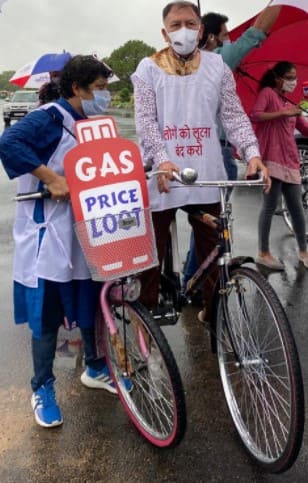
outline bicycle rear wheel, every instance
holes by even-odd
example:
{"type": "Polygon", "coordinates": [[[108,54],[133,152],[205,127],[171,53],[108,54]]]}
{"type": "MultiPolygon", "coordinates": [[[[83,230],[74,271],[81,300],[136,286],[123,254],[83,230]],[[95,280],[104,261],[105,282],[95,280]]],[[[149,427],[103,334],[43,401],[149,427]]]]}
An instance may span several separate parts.
{"type": "Polygon", "coordinates": [[[173,355],[167,341],[160,328],[154,321],[148,311],[138,302],[131,303],[125,302],[121,305],[112,307],[113,317],[118,331],[116,336],[111,336],[105,323],[104,334],[104,347],[105,355],[121,401],[127,414],[141,434],[154,445],[160,447],[173,447],[183,439],[186,427],[186,415],[185,398],[181,378],[173,355]],[[133,385],[133,389],[129,391],[123,381],[123,377],[127,373],[133,385]]]}
{"type": "Polygon", "coordinates": [[[262,275],[255,271],[245,267],[231,270],[231,287],[228,293],[220,298],[217,314],[217,351],[219,367],[225,398],[234,423],[241,439],[249,453],[255,460],[269,471],[276,473],[287,470],[295,462],[301,446],[304,426],[304,395],[301,371],[296,347],[288,320],[276,294],[262,275]],[[231,342],[229,328],[233,335],[233,345],[231,342]],[[237,358],[235,352],[239,353],[237,358]]]}

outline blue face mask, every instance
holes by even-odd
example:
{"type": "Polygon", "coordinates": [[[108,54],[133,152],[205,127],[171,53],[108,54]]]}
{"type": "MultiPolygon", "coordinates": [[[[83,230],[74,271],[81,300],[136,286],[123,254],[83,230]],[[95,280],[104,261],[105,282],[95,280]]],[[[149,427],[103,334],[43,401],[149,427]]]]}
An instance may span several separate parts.
{"type": "Polygon", "coordinates": [[[100,115],[104,114],[106,110],[109,107],[111,99],[111,93],[107,90],[95,90],[92,92],[95,98],[86,100],[85,99],[81,99],[82,110],[87,117],[100,115]]]}

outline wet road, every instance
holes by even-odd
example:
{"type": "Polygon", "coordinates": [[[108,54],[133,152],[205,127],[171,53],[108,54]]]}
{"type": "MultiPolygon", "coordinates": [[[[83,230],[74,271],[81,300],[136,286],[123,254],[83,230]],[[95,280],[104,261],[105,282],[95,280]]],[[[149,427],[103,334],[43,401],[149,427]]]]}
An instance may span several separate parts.
{"type": "MultiPolygon", "coordinates": [[[[196,318],[197,308],[188,307],[177,325],[166,330],[182,375],[187,399],[188,425],[186,436],[181,444],[173,450],[159,450],[146,443],[133,428],[116,397],[83,387],[80,382],[81,367],[57,369],[57,392],[64,418],[64,427],[46,430],[35,425],[31,409],[29,381],[31,376],[30,337],[27,327],[16,327],[13,323],[11,288],[12,243],[11,230],[14,208],[11,198],[15,191],[15,182],[9,182],[0,167],[0,241],[1,245],[0,260],[1,281],[0,286],[1,327],[0,352],[0,410],[1,416],[0,445],[0,483],[95,482],[234,482],[307,482],[308,462],[307,433],[297,462],[287,473],[277,476],[267,475],[254,464],[246,454],[235,433],[223,399],[215,356],[211,354],[208,334],[196,318]]],[[[308,369],[307,346],[308,339],[307,318],[307,306],[308,271],[297,264],[295,239],[289,235],[281,217],[274,217],[272,241],[275,253],[286,262],[286,272],[282,274],[272,274],[269,279],[279,294],[292,324],[300,354],[306,387],[308,369]]],[[[260,191],[244,189],[233,194],[233,208],[235,220],[235,254],[256,255],[256,225],[261,196],[260,191]]],[[[185,255],[189,233],[184,216],[179,216],[181,255],[185,255]]],[[[127,133],[130,128],[130,121],[123,119],[121,126],[127,133]]]]}

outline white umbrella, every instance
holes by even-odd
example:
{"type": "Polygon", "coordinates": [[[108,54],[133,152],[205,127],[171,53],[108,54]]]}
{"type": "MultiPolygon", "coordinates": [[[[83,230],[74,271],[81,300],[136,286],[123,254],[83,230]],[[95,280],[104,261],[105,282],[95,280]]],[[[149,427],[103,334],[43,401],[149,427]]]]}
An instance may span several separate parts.
{"type": "Polygon", "coordinates": [[[40,73],[42,74],[37,74],[30,77],[28,80],[22,87],[25,88],[39,89],[43,84],[51,82],[50,81],[50,77],[49,73],[40,73]]]}
{"type": "MultiPolygon", "coordinates": [[[[108,79],[108,83],[111,83],[120,81],[119,77],[113,72],[111,76],[108,79]]],[[[112,70],[108,64],[106,64],[103,60],[102,62],[108,69],[112,71],[112,70]]]]}
{"type": "Polygon", "coordinates": [[[59,54],[55,53],[48,53],[41,56],[18,69],[15,73],[9,80],[9,82],[24,88],[31,87],[39,87],[45,83],[50,81],[49,72],[54,71],[61,71],[72,55],[68,52],[64,52],[59,54]]]}
{"type": "Polygon", "coordinates": [[[273,1],[269,4],[272,6],[277,5],[283,5],[292,6],[300,9],[306,11],[304,12],[308,12],[308,0],[271,0],[273,1]]]}
{"type": "Polygon", "coordinates": [[[108,83],[111,83],[120,81],[119,77],[115,74],[113,73],[111,77],[108,78],[108,83]]]}

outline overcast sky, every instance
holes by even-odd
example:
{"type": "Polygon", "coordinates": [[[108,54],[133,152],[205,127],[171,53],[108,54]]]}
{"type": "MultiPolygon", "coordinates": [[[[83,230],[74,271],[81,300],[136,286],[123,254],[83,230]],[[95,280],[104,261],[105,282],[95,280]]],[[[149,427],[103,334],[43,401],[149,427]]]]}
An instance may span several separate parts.
{"type": "MultiPolygon", "coordinates": [[[[157,49],[165,47],[160,30],[162,26],[161,13],[168,0],[7,0],[3,5],[0,15],[0,72],[7,70],[15,70],[44,53],[51,52],[60,52],[64,49],[74,54],[86,54],[96,52],[100,58],[111,55],[112,51],[124,44],[129,40],[141,40],[157,49]]],[[[213,11],[227,15],[230,20],[228,25],[229,29],[241,23],[263,9],[267,4],[269,0],[201,0],[201,7],[202,13],[213,11]]]]}

